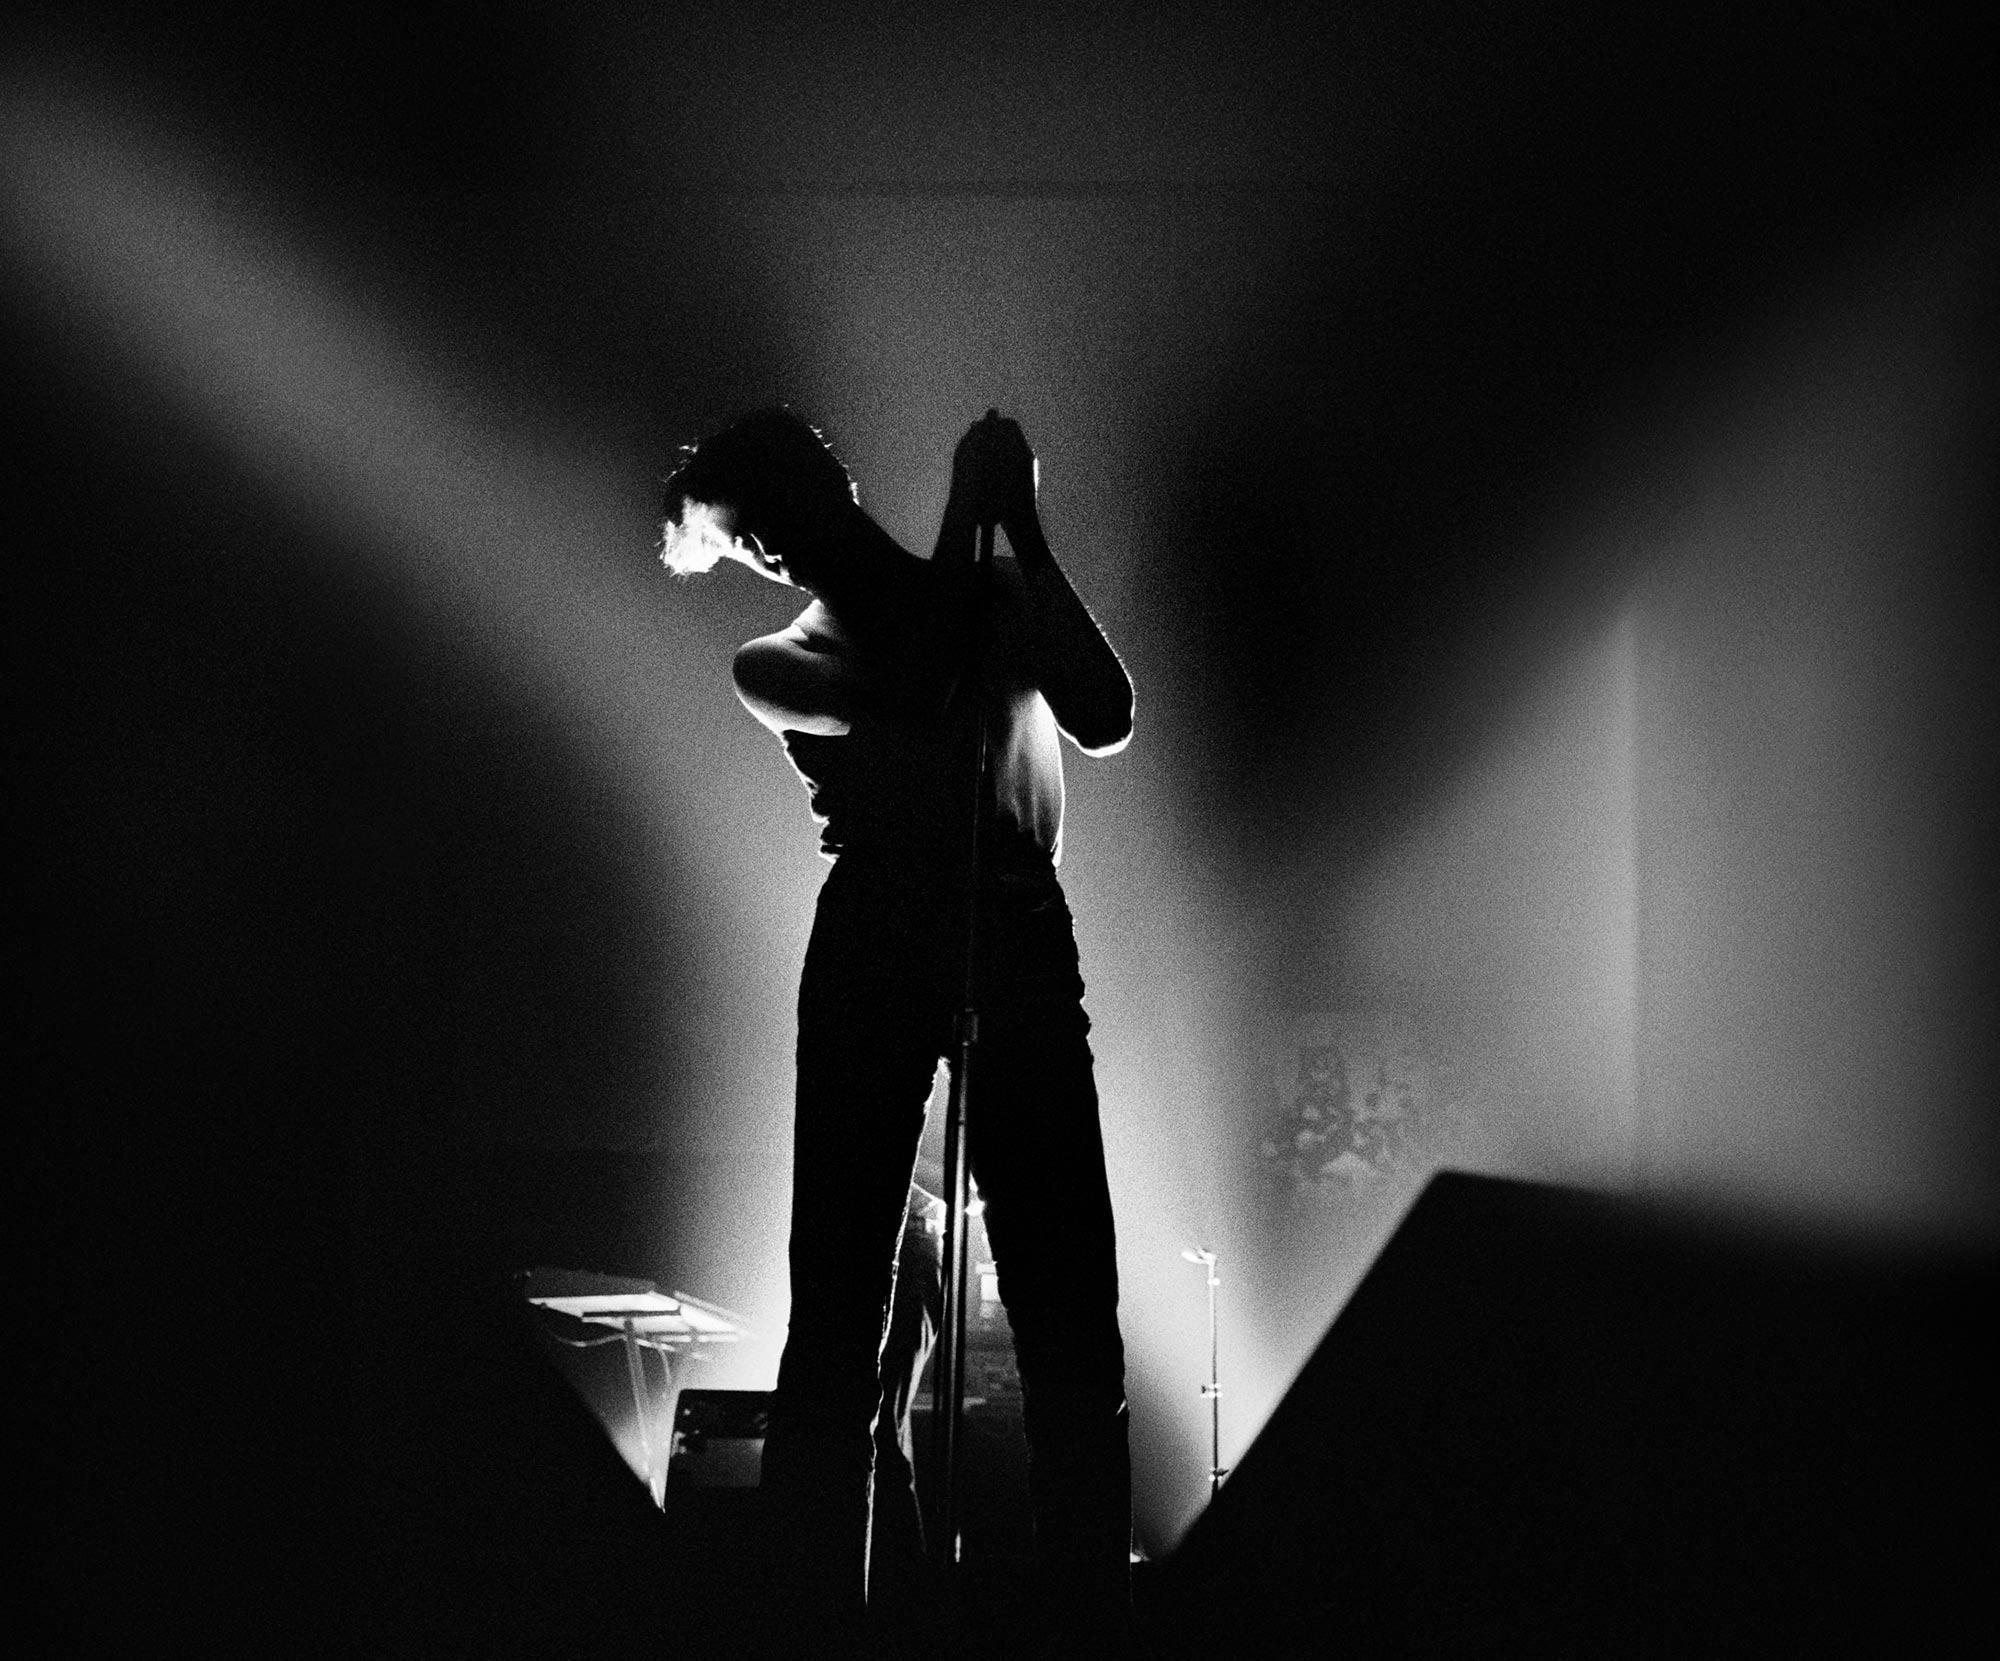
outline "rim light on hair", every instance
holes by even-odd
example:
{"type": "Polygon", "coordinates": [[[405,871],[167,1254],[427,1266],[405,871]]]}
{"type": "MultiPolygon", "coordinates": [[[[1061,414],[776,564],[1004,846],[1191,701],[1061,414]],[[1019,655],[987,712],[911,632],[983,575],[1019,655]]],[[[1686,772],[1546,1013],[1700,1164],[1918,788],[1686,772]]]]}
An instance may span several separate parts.
{"type": "Polygon", "coordinates": [[[734,531],[733,516],[724,508],[689,500],[677,517],[664,523],[659,557],[668,569],[684,576],[711,571],[722,559],[749,552],[734,531]]]}

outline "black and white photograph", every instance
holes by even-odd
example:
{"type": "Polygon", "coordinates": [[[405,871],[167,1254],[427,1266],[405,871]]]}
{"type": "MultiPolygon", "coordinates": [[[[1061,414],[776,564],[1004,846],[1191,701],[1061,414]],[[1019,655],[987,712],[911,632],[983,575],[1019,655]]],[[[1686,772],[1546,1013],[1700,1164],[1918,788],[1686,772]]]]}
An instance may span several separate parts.
{"type": "Polygon", "coordinates": [[[400,6],[25,0],[0,21],[0,339],[21,660],[21,1376],[27,1643],[82,1656],[1130,1658],[1947,1655],[1990,1630],[2000,1192],[1995,861],[2000,841],[2000,69],[1974,5],[1432,0],[976,6],[957,0],[411,0],[400,6]]]}

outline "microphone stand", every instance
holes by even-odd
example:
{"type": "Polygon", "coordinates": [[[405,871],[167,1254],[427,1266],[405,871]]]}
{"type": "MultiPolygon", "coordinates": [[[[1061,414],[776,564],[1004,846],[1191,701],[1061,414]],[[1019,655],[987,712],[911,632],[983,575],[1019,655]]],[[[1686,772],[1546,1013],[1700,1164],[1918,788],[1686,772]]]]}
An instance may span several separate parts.
{"type": "Polygon", "coordinates": [[[991,522],[979,525],[971,652],[966,677],[975,709],[971,801],[972,816],[967,850],[962,1001],[956,1020],[950,1069],[944,1155],[947,1210],[943,1246],[943,1297],[933,1385],[933,1431],[936,1478],[936,1554],[945,1567],[946,1592],[952,1624],[956,1625],[960,1547],[957,1470],[965,1381],[964,1348],[969,1246],[969,1163],[965,1136],[978,1039],[976,970],[988,760],[988,725],[985,672],[994,532],[991,522]]]}
{"type": "Polygon", "coordinates": [[[1210,1483],[1211,1501],[1217,1495],[1228,1472],[1220,1463],[1219,1432],[1219,1403],[1221,1392],[1219,1381],[1219,1353],[1217,1341],[1216,1294],[1220,1283],[1216,1268],[1219,1253],[1205,1248],[1184,1249],[1182,1255],[1185,1260],[1205,1267],[1208,1302],[1208,1328],[1210,1340],[1211,1362],[1209,1382],[1200,1391],[1211,1405],[1211,1450],[1210,1483]]]}

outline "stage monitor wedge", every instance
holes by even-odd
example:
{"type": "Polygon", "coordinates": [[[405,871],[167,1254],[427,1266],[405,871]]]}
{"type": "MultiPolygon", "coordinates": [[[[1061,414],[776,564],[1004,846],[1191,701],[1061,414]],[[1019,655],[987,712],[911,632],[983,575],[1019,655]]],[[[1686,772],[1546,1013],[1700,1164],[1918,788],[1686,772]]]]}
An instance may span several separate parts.
{"type": "Polygon", "coordinates": [[[1991,1254],[1873,1245],[1757,1228],[1646,1201],[1448,1172],[1433,1179],[1163,1576],[1165,1654],[1487,1654],[1527,1646],[1544,1655],[1928,1652],[1993,1618],[1983,1589],[1991,1568],[1995,1370],[1987,1355],[1997,1270],[1991,1254]]]}

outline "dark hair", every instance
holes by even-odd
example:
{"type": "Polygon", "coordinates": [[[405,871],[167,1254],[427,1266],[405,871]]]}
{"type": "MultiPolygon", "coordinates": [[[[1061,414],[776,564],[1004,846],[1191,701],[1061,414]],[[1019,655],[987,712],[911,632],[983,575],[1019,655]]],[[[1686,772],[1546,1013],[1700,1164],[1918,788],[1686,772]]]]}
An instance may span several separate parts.
{"type": "Polygon", "coordinates": [[[764,537],[802,514],[857,500],[852,478],[817,429],[786,406],[755,410],[687,450],[664,486],[662,557],[669,567],[682,572],[706,570],[718,555],[712,525],[718,517],[727,537],[764,537]],[[690,534],[690,507],[714,510],[706,534],[690,534]]]}

